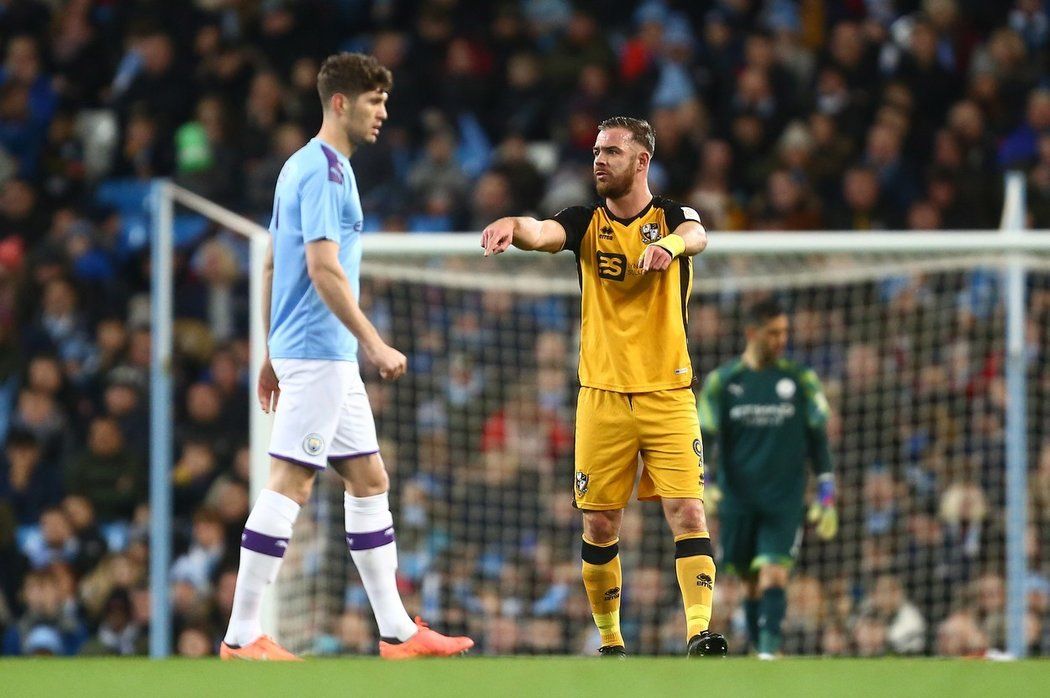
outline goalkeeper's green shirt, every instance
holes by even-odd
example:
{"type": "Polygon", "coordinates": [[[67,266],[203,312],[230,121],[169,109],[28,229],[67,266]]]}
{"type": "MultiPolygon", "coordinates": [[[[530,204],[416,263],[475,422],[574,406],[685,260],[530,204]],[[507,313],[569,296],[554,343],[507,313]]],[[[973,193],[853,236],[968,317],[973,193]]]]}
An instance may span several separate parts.
{"type": "Polygon", "coordinates": [[[723,506],[768,509],[803,506],[807,462],[819,474],[830,472],[832,467],[826,430],[829,408],[818,378],[812,370],[782,358],[760,370],[754,370],[738,357],[712,371],[703,384],[698,405],[701,427],[705,440],[714,438],[717,445],[716,480],[723,493],[723,506]]]}

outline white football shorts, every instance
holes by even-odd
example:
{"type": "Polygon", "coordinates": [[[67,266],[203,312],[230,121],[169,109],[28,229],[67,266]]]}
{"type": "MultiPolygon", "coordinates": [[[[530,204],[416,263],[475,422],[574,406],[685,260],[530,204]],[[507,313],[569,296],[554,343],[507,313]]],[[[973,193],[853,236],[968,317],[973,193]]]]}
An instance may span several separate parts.
{"type": "Polygon", "coordinates": [[[280,391],[269,448],[269,455],[315,469],[324,469],[328,461],[379,453],[374,420],[357,362],[331,360],[274,358],[272,364],[278,380],[280,391]]]}

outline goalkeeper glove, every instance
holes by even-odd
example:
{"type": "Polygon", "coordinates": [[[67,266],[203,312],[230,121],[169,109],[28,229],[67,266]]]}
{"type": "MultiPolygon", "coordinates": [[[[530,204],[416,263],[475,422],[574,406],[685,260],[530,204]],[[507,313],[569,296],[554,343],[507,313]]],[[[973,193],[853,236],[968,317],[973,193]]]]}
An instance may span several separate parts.
{"type": "Polygon", "coordinates": [[[809,522],[815,525],[815,529],[819,538],[826,541],[835,537],[838,529],[838,514],[835,505],[835,486],[834,475],[829,472],[820,476],[818,483],[817,498],[810,507],[808,515],[809,522]]]}

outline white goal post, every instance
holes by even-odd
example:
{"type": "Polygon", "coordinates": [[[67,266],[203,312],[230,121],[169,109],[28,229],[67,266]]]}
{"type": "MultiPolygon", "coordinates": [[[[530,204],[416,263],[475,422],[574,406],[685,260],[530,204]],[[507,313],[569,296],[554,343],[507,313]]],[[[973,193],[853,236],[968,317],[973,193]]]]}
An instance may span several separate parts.
{"type": "MultiPolygon", "coordinates": [[[[705,257],[764,254],[823,255],[838,253],[871,257],[912,253],[981,257],[981,265],[999,270],[1006,312],[1006,379],[1008,394],[1006,424],[1006,511],[1007,651],[1014,657],[1024,657],[1025,575],[1026,474],[1027,466],[1024,335],[1026,273],[1033,264],[1046,265],[1045,259],[1032,256],[1050,254],[1050,235],[1024,231],[1024,175],[1010,174],[1007,178],[1002,224],[999,230],[930,232],[803,232],[721,233],[713,230],[705,257]]],[[[261,305],[261,270],[270,234],[262,226],[164,179],[154,183],[151,194],[152,322],[150,464],[150,579],[151,595],[150,656],[158,659],[172,654],[171,604],[168,581],[171,559],[172,515],[172,472],[174,448],[172,366],[174,212],[178,204],[249,240],[250,248],[250,336],[251,358],[250,404],[251,496],[253,503],[269,472],[267,448],[271,418],[256,407],[254,384],[265,350],[261,305]]],[[[364,236],[365,260],[394,261],[409,255],[482,257],[477,234],[408,235],[400,234],[376,234],[364,236]]],[[[264,617],[264,629],[276,631],[276,606],[271,592],[264,617]]],[[[732,278],[717,281],[732,286],[732,278]]]]}

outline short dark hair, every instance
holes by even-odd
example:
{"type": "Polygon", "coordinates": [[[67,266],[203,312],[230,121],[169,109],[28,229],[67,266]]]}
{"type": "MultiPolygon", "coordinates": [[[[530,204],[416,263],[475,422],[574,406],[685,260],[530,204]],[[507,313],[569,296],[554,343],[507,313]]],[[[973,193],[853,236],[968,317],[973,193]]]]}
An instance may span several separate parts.
{"type": "Polygon", "coordinates": [[[651,156],[655,151],[655,134],[653,128],[646,120],[622,116],[617,116],[606,119],[599,124],[599,131],[615,128],[622,128],[630,132],[633,141],[638,142],[651,156]]]}
{"type": "Polygon", "coordinates": [[[358,53],[343,52],[329,56],[322,64],[317,77],[317,88],[322,104],[326,109],[333,94],[340,93],[353,97],[374,90],[389,92],[393,84],[392,73],[374,57],[358,53]]]}
{"type": "Polygon", "coordinates": [[[786,314],[786,310],[779,300],[774,297],[768,297],[752,304],[747,310],[745,320],[748,327],[755,327],[763,325],[773,319],[786,314]]]}

